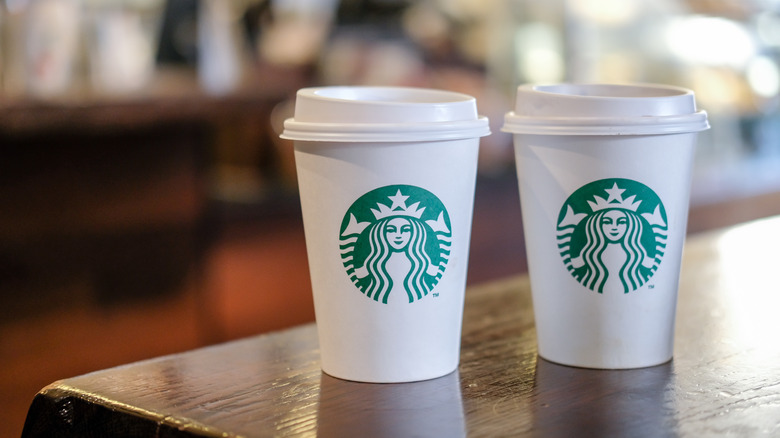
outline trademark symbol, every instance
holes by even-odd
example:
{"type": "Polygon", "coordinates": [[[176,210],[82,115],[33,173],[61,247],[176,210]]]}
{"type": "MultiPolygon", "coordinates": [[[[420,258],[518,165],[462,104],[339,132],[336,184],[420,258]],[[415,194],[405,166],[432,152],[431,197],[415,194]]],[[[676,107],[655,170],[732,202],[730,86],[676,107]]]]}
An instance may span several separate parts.
{"type": "Polygon", "coordinates": [[[648,284],[648,289],[654,289],[655,287],[655,285],[654,284],[650,284],[649,286],[648,284]]]}
{"type": "Polygon", "coordinates": [[[439,295],[439,293],[433,293],[432,296],[434,297],[438,297],[439,295]]]}

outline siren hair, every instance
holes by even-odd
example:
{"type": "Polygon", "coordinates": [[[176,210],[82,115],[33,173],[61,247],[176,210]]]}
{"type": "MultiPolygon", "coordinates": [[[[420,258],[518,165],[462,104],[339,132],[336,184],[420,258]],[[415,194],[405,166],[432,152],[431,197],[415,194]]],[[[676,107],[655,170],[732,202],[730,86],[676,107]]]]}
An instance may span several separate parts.
{"type": "MultiPolygon", "coordinates": [[[[602,257],[609,242],[603,231],[600,223],[608,210],[601,210],[587,218],[585,229],[586,242],[582,250],[581,255],[586,271],[580,280],[581,284],[595,291],[602,293],[610,274],[603,261],[602,257]]],[[[641,242],[643,227],[641,218],[632,211],[620,209],[627,217],[626,230],[619,242],[627,257],[626,261],[617,273],[613,273],[619,277],[625,293],[638,289],[647,281],[648,274],[644,273],[642,263],[648,256],[647,252],[641,242]]]]}
{"type": "Polygon", "coordinates": [[[386,265],[392,252],[388,241],[385,236],[385,231],[386,225],[389,219],[384,219],[370,226],[369,235],[369,240],[370,252],[365,261],[364,265],[368,272],[370,278],[370,282],[364,291],[367,296],[377,301],[381,299],[382,303],[386,303],[393,284],[392,277],[387,273],[386,265]]]}
{"type": "MultiPolygon", "coordinates": [[[[371,280],[365,288],[364,292],[369,298],[386,303],[394,285],[392,277],[387,270],[387,264],[393,251],[386,237],[386,227],[392,216],[372,224],[369,230],[369,252],[364,264],[371,280]]],[[[424,224],[418,219],[411,217],[403,217],[411,223],[410,239],[403,251],[411,263],[411,268],[402,282],[410,303],[430,293],[431,287],[425,273],[432,262],[425,248],[427,240],[427,235],[424,224]]]]}
{"type": "Polygon", "coordinates": [[[627,255],[627,260],[620,270],[619,275],[625,291],[627,293],[631,290],[637,289],[643,285],[647,279],[647,276],[642,274],[641,270],[642,262],[649,256],[641,242],[643,227],[641,219],[635,214],[626,211],[627,221],[627,227],[625,235],[621,242],[621,244],[627,255]]]}

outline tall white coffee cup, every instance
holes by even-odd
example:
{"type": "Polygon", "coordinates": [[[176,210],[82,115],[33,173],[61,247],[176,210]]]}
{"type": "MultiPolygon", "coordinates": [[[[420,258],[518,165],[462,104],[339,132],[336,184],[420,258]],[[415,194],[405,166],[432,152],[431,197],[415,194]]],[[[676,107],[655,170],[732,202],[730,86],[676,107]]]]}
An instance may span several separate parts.
{"type": "Polygon", "coordinates": [[[556,363],[581,367],[613,369],[645,367],[666,362],[672,358],[674,323],[681,255],[686,231],[692,162],[698,132],[709,128],[705,112],[697,111],[692,91],[659,85],[558,85],[525,85],[518,88],[515,110],[506,115],[503,130],[514,134],[517,170],[540,356],[556,363]]]}
{"type": "Polygon", "coordinates": [[[286,121],[282,137],[293,140],[323,371],[337,378],[367,382],[409,382],[439,377],[456,370],[459,360],[461,325],[471,227],[479,138],[489,134],[488,120],[477,115],[475,98],[462,94],[436,90],[395,87],[324,87],[298,90],[294,117],[286,121]]]}

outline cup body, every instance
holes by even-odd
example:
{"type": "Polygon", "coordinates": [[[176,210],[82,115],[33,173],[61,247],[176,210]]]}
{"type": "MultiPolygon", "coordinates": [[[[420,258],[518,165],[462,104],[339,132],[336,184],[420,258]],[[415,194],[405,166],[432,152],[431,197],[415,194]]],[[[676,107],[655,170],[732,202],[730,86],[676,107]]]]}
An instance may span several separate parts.
{"type": "MultiPolygon", "coordinates": [[[[452,138],[453,120],[441,120],[404,129],[407,122],[393,120],[393,106],[401,111],[416,89],[404,89],[396,96],[391,91],[381,98],[362,87],[339,87],[349,92],[348,97],[336,99],[335,106],[319,101],[331,110],[318,110],[334,118],[334,106],[347,107],[346,113],[367,102],[379,107],[381,116],[340,127],[341,121],[301,121],[296,110],[296,122],[287,124],[293,140],[323,372],[347,380],[382,383],[418,381],[443,376],[458,368],[461,327],[471,227],[479,138],[486,133],[487,125],[452,138]],[[433,134],[442,125],[451,125],[444,135],[433,134]],[[315,130],[324,135],[317,141],[315,130]]],[[[434,105],[427,97],[413,107],[434,105]]],[[[349,118],[366,116],[370,109],[349,118]]]]}
{"type": "Polygon", "coordinates": [[[517,108],[524,114],[510,113],[505,126],[513,130],[518,178],[540,356],[557,363],[579,367],[613,369],[646,367],[666,362],[672,358],[674,323],[681,256],[686,230],[691,175],[697,130],[706,129],[706,115],[696,112],[687,93],[674,89],[633,87],[598,89],[594,86],[568,86],[551,93],[537,93],[520,102],[529,89],[519,91],[517,108]],[[561,105],[557,93],[577,102],[561,105]],[[559,105],[565,114],[557,117],[551,108],[559,105]],[[638,115],[632,116],[625,107],[634,106],[638,115]]]}

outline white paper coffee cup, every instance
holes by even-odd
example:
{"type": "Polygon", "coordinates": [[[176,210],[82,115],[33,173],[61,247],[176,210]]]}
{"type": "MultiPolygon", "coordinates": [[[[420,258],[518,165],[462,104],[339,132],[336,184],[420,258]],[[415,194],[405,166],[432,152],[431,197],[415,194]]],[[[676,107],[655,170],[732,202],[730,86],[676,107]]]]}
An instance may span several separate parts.
{"type": "Polygon", "coordinates": [[[506,115],[503,130],[514,134],[517,170],[540,356],[557,363],[581,367],[613,369],[646,367],[666,362],[672,358],[674,323],[681,256],[686,230],[692,164],[697,132],[709,128],[705,112],[696,110],[692,91],[660,85],[558,85],[525,85],[518,88],[515,110],[506,115]]]}
{"type": "Polygon", "coordinates": [[[456,370],[459,359],[461,326],[470,237],[479,137],[489,135],[488,120],[477,115],[475,98],[458,93],[424,89],[393,87],[323,87],[298,90],[294,117],[286,121],[282,137],[293,140],[323,369],[327,374],[344,379],[367,382],[409,382],[439,377],[456,370]]]}

